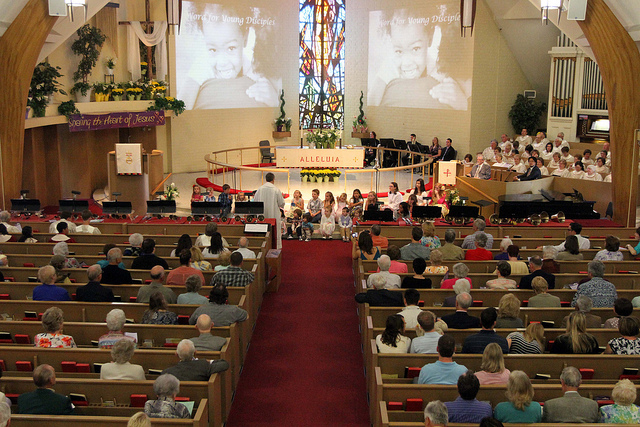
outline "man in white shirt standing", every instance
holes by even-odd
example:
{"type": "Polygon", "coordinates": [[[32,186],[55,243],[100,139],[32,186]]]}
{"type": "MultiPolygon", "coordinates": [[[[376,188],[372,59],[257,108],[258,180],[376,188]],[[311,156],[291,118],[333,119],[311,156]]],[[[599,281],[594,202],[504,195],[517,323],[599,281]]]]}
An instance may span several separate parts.
{"type": "MultiPolygon", "coordinates": [[[[577,237],[580,250],[590,249],[590,241],[586,238],[580,235],[582,227],[579,223],[574,223],[569,224],[568,235],[574,235],[577,237]]],[[[562,242],[560,245],[554,246],[558,252],[565,251],[565,242],[562,242]]]]}
{"type": "Polygon", "coordinates": [[[270,172],[265,175],[266,182],[255,192],[254,201],[264,203],[264,214],[265,218],[272,218],[276,220],[275,228],[277,245],[277,249],[282,249],[281,214],[280,209],[285,207],[285,202],[282,193],[274,184],[275,175],[270,172]]]}
{"type": "Polygon", "coordinates": [[[92,216],[91,212],[88,210],[82,211],[82,217],[83,221],[82,225],[76,227],[76,233],[93,234],[101,234],[101,230],[96,227],[90,225],[90,223],[92,216]]]}

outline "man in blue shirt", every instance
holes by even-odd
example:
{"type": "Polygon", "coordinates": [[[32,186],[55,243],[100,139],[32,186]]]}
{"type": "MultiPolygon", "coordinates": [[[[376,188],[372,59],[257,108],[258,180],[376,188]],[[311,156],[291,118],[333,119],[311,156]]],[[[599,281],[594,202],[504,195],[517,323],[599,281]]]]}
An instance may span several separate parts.
{"type": "Polygon", "coordinates": [[[230,188],[229,184],[224,184],[222,188],[223,192],[219,195],[218,202],[221,203],[221,215],[224,216],[228,215],[231,211],[232,200],[230,194],[230,188]]]}
{"type": "Polygon", "coordinates": [[[476,399],[480,386],[479,380],[472,371],[467,371],[458,378],[457,385],[458,391],[460,396],[454,401],[444,403],[448,410],[449,422],[454,423],[479,423],[483,418],[492,416],[493,412],[490,404],[485,402],[481,402],[476,399]]]}
{"type": "Polygon", "coordinates": [[[507,341],[504,337],[497,335],[494,329],[497,319],[497,310],[493,307],[489,307],[482,311],[480,318],[482,328],[480,332],[469,336],[465,339],[462,350],[462,353],[469,353],[482,354],[487,345],[494,342],[501,346],[500,347],[505,355],[509,352],[509,347],[507,341]]]}
{"type": "Polygon", "coordinates": [[[435,331],[435,315],[430,311],[421,311],[417,317],[418,327],[424,331],[424,335],[414,338],[411,343],[410,353],[423,353],[421,354],[437,353],[438,343],[441,336],[438,332],[435,331]]]}
{"type": "Polygon", "coordinates": [[[419,375],[418,380],[418,384],[431,384],[452,385],[457,384],[458,378],[467,371],[466,367],[453,362],[453,356],[455,352],[455,339],[450,335],[444,334],[438,341],[438,345],[437,350],[439,354],[438,361],[423,366],[419,375]]]}
{"type": "Polygon", "coordinates": [[[36,301],[71,301],[68,291],[63,288],[55,285],[56,271],[54,267],[50,265],[42,267],[38,270],[38,280],[43,284],[34,288],[32,298],[36,301]]]}

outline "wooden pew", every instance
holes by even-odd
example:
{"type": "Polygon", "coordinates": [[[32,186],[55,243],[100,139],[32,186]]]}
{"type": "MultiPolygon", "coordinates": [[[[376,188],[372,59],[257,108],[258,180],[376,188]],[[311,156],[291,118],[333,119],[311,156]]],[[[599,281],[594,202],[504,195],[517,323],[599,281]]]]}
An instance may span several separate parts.
{"type": "MultiPolygon", "coordinates": [[[[526,237],[509,237],[515,246],[516,244],[522,250],[530,250],[549,245],[558,245],[565,241],[565,236],[560,238],[546,237],[530,237],[525,234],[526,237]]],[[[605,239],[606,235],[598,235],[600,236],[590,238],[591,245],[591,249],[602,250],[605,246],[605,239]]],[[[394,245],[401,247],[411,242],[410,235],[405,237],[388,237],[389,245],[394,245]]],[[[632,237],[618,236],[621,240],[621,247],[624,248],[628,244],[635,246],[638,242],[632,237]]],[[[491,250],[500,253],[499,249],[501,238],[496,238],[494,234],[494,240],[491,250]]],[[[458,246],[462,245],[464,238],[456,238],[454,244],[458,246]]],[[[444,243],[444,231],[440,237],[441,243],[444,243]]],[[[539,255],[542,249],[537,249],[539,255]]]]}
{"type": "MultiPolygon", "coordinates": [[[[45,424],[49,427],[88,426],[126,426],[129,419],[132,415],[143,410],[143,408],[123,407],[106,408],[94,406],[87,407],[78,407],[76,412],[88,413],[97,412],[95,413],[108,412],[109,415],[73,415],[69,416],[53,415],[37,415],[15,414],[11,415],[11,426],[26,427],[37,426],[45,424]],[[122,412],[122,415],[116,416],[110,415],[115,412],[119,413],[122,412]]],[[[209,427],[208,399],[201,399],[198,404],[192,419],[171,419],[151,418],[151,426],[209,427]]]]}
{"type": "MultiPolygon", "coordinates": [[[[103,380],[97,381],[93,379],[77,378],[56,378],[55,391],[61,394],[80,393],[86,396],[89,404],[100,404],[102,400],[112,400],[120,404],[130,405],[130,394],[146,394],[150,400],[156,397],[153,391],[153,381],[149,380],[143,381],[121,381],[103,380]]],[[[208,381],[181,381],[179,397],[188,397],[195,402],[202,402],[205,398],[209,417],[209,425],[213,427],[222,427],[226,416],[221,385],[221,378],[219,374],[213,374],[208,381]]],[[[0,386],[6,394],[20,394],[35,390],[32,377],[15,377],[3,376],[0,380],[0,386]]],[[[101,412],[108,412],[111,407],[101,412]]],[[[104,408],[96,408],[100,410],[104,408]]]]}

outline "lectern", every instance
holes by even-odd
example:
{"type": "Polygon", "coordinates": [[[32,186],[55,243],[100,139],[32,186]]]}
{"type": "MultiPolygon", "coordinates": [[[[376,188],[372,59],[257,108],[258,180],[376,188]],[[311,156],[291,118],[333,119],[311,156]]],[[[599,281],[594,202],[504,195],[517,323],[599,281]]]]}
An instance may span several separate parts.
{"type": "Polygon", "coordinates": [[[153,196],[149,193],[163,180],[163,152],[159,150],[153,150],[152,153],[142,153],[142,173],[139,175],[118,175],[116,165],[116,152],[112,151],[108,153],[108,177],[109,195],[116,191],[121,193],[120,199],[130,201],[135,215],[144,215],[147,210],[146,202],[153,196]]]}

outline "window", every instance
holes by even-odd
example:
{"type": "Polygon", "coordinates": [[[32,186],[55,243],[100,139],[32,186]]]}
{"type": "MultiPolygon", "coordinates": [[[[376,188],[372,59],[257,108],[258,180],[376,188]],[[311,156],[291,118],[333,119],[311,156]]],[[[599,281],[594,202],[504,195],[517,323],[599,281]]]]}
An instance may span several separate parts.
{"type": "Polygon", "coordinates": [[[302,129],[336,128],[343,129],[344,121],[344,44],[345,22],[345,0],[300,0],[299,20],[300,24],[300,56],[299,89],[300,121],[302,129]]]}

